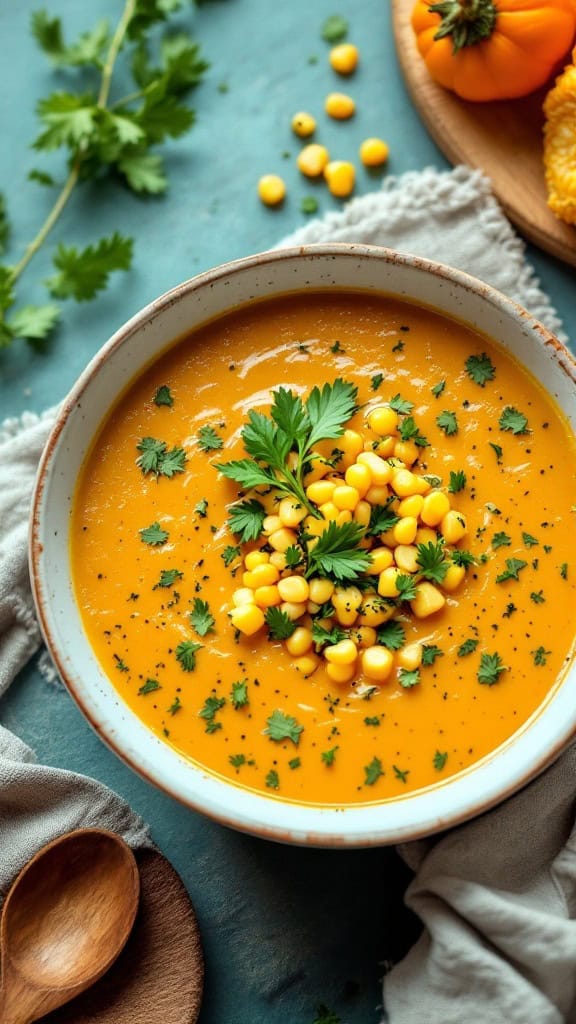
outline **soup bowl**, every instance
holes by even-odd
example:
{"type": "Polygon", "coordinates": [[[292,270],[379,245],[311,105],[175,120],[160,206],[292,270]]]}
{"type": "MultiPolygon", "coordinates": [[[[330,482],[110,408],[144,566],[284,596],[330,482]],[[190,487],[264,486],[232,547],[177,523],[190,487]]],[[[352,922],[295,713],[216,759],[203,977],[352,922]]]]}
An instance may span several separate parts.
{"type": "Polygon", "coordinates": [[[193,278],[157,299],[126,323],[103,346],[84,371],[63,404],[41,460],[34,494],[30,534],[31,579],[38,616],[47,647],[70,693],[101,739],[136,772],[186,805],[232,827],[261,837],[296,844],[343,848],[398,843],[443,830],[489,809],[519,789],[551,763],[572,739],[576,725],[576,670],[573,656],[560,681],[527,722],[493,752],[457,774],[421,790],[392,799],[356,804],[320,806],[284,800],[279,794],[253,791],[212,773],[178,752],[150,730],[126,705],[97,660],[84,629],[73,583],[70,554],[72,505],[79,473],[102,422],[129,384],[175,341],[201,325],[254,300],[311,290],[353,290],[389,295],[429,308],[465,324],[500,343],[548,392],[574,430],[576,419],[576,363],[566,348],[526,311],[494,289],[464,273],[420,258],[376,247],[334,244],[268,252],[227,264],[193,278]]]}

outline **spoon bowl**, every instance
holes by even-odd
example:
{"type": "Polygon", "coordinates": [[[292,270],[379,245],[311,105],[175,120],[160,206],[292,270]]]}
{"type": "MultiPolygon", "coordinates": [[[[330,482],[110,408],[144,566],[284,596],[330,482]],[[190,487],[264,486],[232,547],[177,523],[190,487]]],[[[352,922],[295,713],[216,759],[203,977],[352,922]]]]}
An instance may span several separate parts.
{"type": "Polygon", "coordinates": [[[70,833],[45,846],[28,863],[15,880],[5,901],[0,926],[0,948],[2,960],[2,981],[0,989],[0,1020],[5,1024],[29,1024],[69,1001],[94,983],[108,970],[126,943],[135,919],[139,895],[139,874],[133,853],[121,838],[107,830],[85,829],[70,833]]]}

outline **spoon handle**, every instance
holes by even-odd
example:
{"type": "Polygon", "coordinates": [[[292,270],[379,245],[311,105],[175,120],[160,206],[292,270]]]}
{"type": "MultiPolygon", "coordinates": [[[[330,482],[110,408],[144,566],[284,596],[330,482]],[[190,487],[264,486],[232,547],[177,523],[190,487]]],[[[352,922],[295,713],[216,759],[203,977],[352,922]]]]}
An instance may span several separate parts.
{"type": "MultiPolygon", "coordinates": [[[[44,1014],[43,1006],[44,1000],[38,992],[31,991],[24,981],[14,972],[8,972],[4,970],[2,980],[2,986],[0,990],[0,1024],[31,1024],[44,1014]]],[[[51,1008],[47,1007],[46,1013],[51,1008]]]]}

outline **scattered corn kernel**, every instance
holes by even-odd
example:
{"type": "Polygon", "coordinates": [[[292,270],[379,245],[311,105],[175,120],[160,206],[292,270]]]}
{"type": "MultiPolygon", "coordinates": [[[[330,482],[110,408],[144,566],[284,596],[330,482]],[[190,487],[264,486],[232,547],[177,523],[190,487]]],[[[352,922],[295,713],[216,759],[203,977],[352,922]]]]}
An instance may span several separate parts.
{"type": "Polygon", "coordinates": [[[238,607],[245,604],[255,604],[254,590],[249,587],[242,587],[233,591],[232,596],[232,602],[234,606],[238,607]]]}
{"type": "Polygon", "coordinates": [[[279,605],[282,600],[277,585],[263,585],[255,588],[254,595],[255,603],[262,608],[266,608],[279,605]]]}
{"type": "Polygon", "coordinates": [[[439,525],[446,514],[450,509],[450,502],[446,494],[438,490],[432,490],[425,496],[420,514],[420,519],[426,526],[433,527],[439,525]]]}
{"type": "Polygon", "coordinates": [[[389,147],[385,141],[377,137],[369,137],[362,142],[360,146],[359,153],[361,161],[365,166],[370,167],[380,166],[387,161],[389,154],[389,147]]]}
{"type": "Polygon", "coordinates": [[[434,613],[442,609],[445,604],[446,600],[443,594],[431,583],[425,581],[416,586],[416,598],[410,602],[410,606],[413,613],[417,618],[425,618],[434,613]]]}
{"type": "Polygon", "coordinates": [[[320,657],[312,652],[310,652],[302,656],[296,658],[293,662],[294,668],[302,674],[306,678],[313,674],[318,667],[321,661],[320,657]]]}
{"type": "Polygon", "coordinates": [[[305,493],[308,500],[319,506],[331,500],[336,484],[330,480],[318,480],[307,485],[305,493]]]}
{"type": "Polygon", "coordinates": [[[368,526],[370,521],[371,513],[371,506],[369,502],[365,500],[360,500],[354,511],[353,520],[363,526],[368,526]]]}
{"type": "Polygon", "coordinates": [[[355,170],[353,164],[347,161],[331,161],[324,167],[324,176],[331,194],[339,198],[345,198],[352,193],[355,185],[355,170]]]}
{"type": "Polygon", "coordinates": [[[345,482],[351,487],[355,488],[358,493],[360,498],[364,498],[372,483],[372,478],[369,470],[367,466],[360,464],[356,462],[347,468],[345,474],[345,482]]]}
{"type": "Polygon", "coordinates": [[[243,634],[247,636],[251,636],[260,630],[266,621],[262,609],[253,604],[243,604],[235,607],[228,613],[233,627],[237,629],[243,634]]]}
{"type": "Polygon", "coordinates": [[[334,92],[327,96],[325,102],[325,110],[328,115],[335,119],[342,120],[350,118],[355,113],[355,102],[352,97],[346,94],[338,92],[334,92]]]}
{"type": "Polygon", "coordinates": [[[390,406],[382,405],[374,408],[368,416],[367,421],[370,428],[376,433],[382,436],[391,434],[397,429],[398,423],[398,414],[390,406]]]}
{"type": "Polygon", "coordinates": [[[253,570],[256,566],[268,563],[270,559],[270,555],[266,552],[258,550],[254,550],[247,554],[244,560],[245,567],[249,571],[253,570]]]}
{"type": "Polygon", "coordinates": [[[430,484],[422,477],[418,476],[405,468],[398,468],[393,474],[391,482],[391,487],[399,497],[407,497],[416,494],[422,494],[430,489],[430,484]]]}
{"type": "Polygon", "coordinates": [[[356,69],[359,59],[359,53],[358,49],[354,44],[348,43],[343,43],[333,47],[330,52],[329,57],[330,64],[333,69],[340,74],[345,75],[349,75],[356,69]]]}
{"type": "Polygon", "coordinates": [[[288,548],[296,544],[297,540],[297,535],[291,530],[285,527],[281,527],[268,536],[268,542],[273,549],[284,553],[288,548]]]}
{"type": "Polygon", "coordinates": [[[360,495],[357,489],[346,484],[335,487],[332,498],[332,500],[338,509],[343,510],[354,511],[360,499],[360,495]]]}
{"type": "Polygon", "coordinates": [[[280,501],[278,508],[278,515],[283,526],[290,527],[296,527],[307,516],[307,510],[296,498],[286,497],[280,501]]]}
{"type": "Polygon", "coordinates": [[[311,143],[303,148],[298,155],[296,162],[299,170],[305,175],[309,177],[317,177],[322,174],[330,159],[329,153],[325,146],[315,143],[311,143]]]}
{"type": "Polygon", "coordinates": [[[292,621],[296,621],[307,613],[307,603],[300,603],[283,601],[279,609],[292,621]]]}
{"type": "Polygon", "coordinates": [[[267,174],[260,178],[258,184],[258,193],[259,197],[264,204],[270,206],[274,206],[278,205],[284,200],[286,193],[286,186],[283,180],[280,176],[273,174],[267,174]]]}
{"type": "Polygon", "coordinates": [[[299,137],[308,137],[313,134],[316,128],[316,120],[312,115],[306,112],[298,112],[292,117],[291,124],[292,131],[299,137]]]}
{"type": "Polygon", "coordinates": [[[309,598],[309,585],[307,580],[303,576],[293,575],[280,579],[277,585],[280,594],[283,601],[294,603],[298,603],[307,602],[309,598]]]}
{"type": "Polygon", "coordinates": [[[394,567],[390,567],[383,570],[379,577],[378,584],[378,592],[381,597],[390,598],[398,597],[399,593],[396,583],[398,573],[398,569],[394,567]]]}
{"type": "Polygon", "coordinates": [[[268,561],[268,562],[258,565],[250,572],[243,575],[243,580],[244,584],[255,588],[275,584],[279,579],[280,574],[278,569],[268,561]],[[245,578],[249,576],[249,581],[245,578]]]}
{"type": "Polygon", "coordinates": [[[299,626],[295,630],[293,634],[285,641],[285,645],[288,651],[292,656],[297,657],[304,655],[309,651],[313,643],[313,638],[311,630],[303,626],[299,626]]]}
{"type": "Polygon", "coordinates": [[[340,664],[328,663],[326,666],[326,673],[331,680],[338,683],[345,683],[352,680],[356,672],[356,664],[340,664]]]}
{"type": "Polygon", "coordinates": [[[400,517],[407,516],[413,516],[418,518],[423,507],[424,499],[422,495],[412,495],[400,501],[396,511],[400,517]]]}
{"type": "Polygon", "coordinates": [[[454,592],[462,582],[465,576],[465,567],[454,564],[450,565],[442,582],[442,589],[447,592],[454,592]]]}
{"type": "Polygon", "coordinates": [[[393,470],[389,463],[378,455],[371,451],[360,452],[357,458],[359,464],[367,466],[370,472],[373,484],[380,485],[388,484],[392,478],[393,470]]]}
{"type": "Polygon", "coordinates": [[[421,665],[423,654],[422,645],[419,643],[413,643],[405,646],[397,653],[397,662],[399,666],[409,671],[413,671],[421,665]]]}
{"type": "Polygon", "coordinates": [[[392,530],[394,540],[398,544],[407,545],[411,545],[415,539],[418,527],[418,522],[416,518],[412,516],[405,516],[396,523],[392,530]]]}
{"type": "Polygon", "coordinates": [[[334,590],[334,585],[332,581],[324,578],[315,577],[309,580],[309,596],[312,601],[320,605],[325,603],[330,600],[334,590]]]}
{"type": "Polygon", "coordinates": [[[368,678],[377,681],[383,681],[387,679],[391,672],[394,661],[392,653],[386,648],[380,645],[367,648],[361,652],[361,663],[363,674],[368,678]]]}
{"type": "Polygon", "coordinates": [[[418,571],[419,567],[417,560],[418,556],[418,550],[416,545],[411,544],[409,545],[399,544],[394,550],[394,560],[398,568],[403,573],[414,573],[418,571]]]}
{"type": "Polygon", "coordinates": [[[467,526],[465,518],[461,513],[451,509],[443,518],[440,524],[440,531],[447,544],[455,544],[464,537],[467,532],[467,526]]]}
{"type": "Polygon", "coordinates": [[[346,638],[333,645],[325,647],[324,656],[327,661],[334,664],[350,664],[356,661],[357,655],[357,647],[351,639],[346,638]]]}

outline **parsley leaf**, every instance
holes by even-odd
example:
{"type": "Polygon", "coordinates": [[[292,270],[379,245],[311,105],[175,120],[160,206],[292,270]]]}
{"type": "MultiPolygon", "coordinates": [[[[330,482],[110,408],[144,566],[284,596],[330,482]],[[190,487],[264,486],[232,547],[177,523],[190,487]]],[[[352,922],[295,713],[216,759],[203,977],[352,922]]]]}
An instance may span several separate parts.
{"type": "Polygon", "coordinates": [[[227,545],[221,555],[225,566],[228,567],[231,563],[233,561],[240,556],[241,552],[240,548],[237,546],[227,545]]]}
{"type": "Polygon", "coordinates": [[[395,777],[400,781],[406,784],[408,775],[409,775],[409,770],[402,770],[394,764],[392,766],[394,773],[395,777]]]}
{"type": "Polygon", "coordinates": [[[542,646],[539,646],[537,649],[530,652],[533,656],[534,666],[541,666],[546,665],[547,661],[547,657],[551,654],[551,651],[547,650],[542,646]]]}
{"type": "Polygon", "coordinates": [[[179,579],[183,577],[182,571],[175,569],[167,569],[161,570],[159,581],[154,585],[153,589],[162,588],[169,588],[179,579]]]}
{"type": "Polygon", "coordinates": [[[461,470],[457,471],[450,471],[450,480],[448,486],[448,491],[451,493],[457,493],[461,491],[466,487],[467,481],[466,475],[464,471],[461,470]]]}
{"type": "Polygon", "coordinates": [[[538,546],[539,542],[537,538],[526,532],[522,532],[522,539],[525,546],[529,548],[533,546],[538,546]]]}
{"type": "Polygon", "coordinates": [[[429,446],[428,440],[422,435],[420,433],[419,429],[412,416],[408,416],[399,424],[398,429],[402,441],[407,441],[412,440],[417,447],[425,447],[429,446]]]}
{"type": "Polygon", "coordinates": [[[194,507],[193,512],[201,518],[205,518],[207,514],[208,504],[209,504],[207,499],[203,497],[194,507]]]}
{"type": "Polygon", "coordinates": [[[506,559],[506,569],[496,577],[496,584],[510,580],[519,580],[519,572],[526,567],[528,563],[523,560],[515,558],[506,559]]]}
{"type": "Polygon", "coordinates": [[[228,759],[229,763],[234,767],[238,769],[246,763],[246,758],[244,754],[240,753],[235,755],[230,755],[228,759]]]}
{"type": "Polygon", "coordinates": [[[411,688],[420,682],[420,672],[418,669],[412,670],[408,670],[404,668],[400,668],[398,673],[400,685],[404,688],[411,688]]]}
{"type": "Polygon", "coordinates": [[[399,393],[398,393],[389,400],[389,406],[400,415],[406,415],[410,414],[414,407],[414,403],[407,400],[403,399],[399,393]]]}
{"type": "Polygon", "coordinates": [[[334,580],[338,582],[355,580],[371,564],[371,557],[368,551],[357,547],[364,534],[364,530],[359,524],[352,522],[338,524],[334,521],[330,521],[328,526],[320,536],[315,546],[309,551],[307,576],[320,575],[334,580]]]}
{"type": "Polygon", "coordinates": [[[303,559],[303,551],[296,545],[290,545],[284,553],[286,561],[286,569],[294,569],[302,563],[303,559]]]}
{"type": "Polygon", "coordinates": [[[458,425],[456,415],[453,411],[444,410],[436,419],[436,423],[441,430],[448,436],[452,436],[458,433],[458,425]]]}
{"type": "Polygon", "coordinates": [[[431,388],[431,393],[437,398],[442,394],[445,389],[446,385],[446,380],[442,380],[431,388]]]}
{"type": "Polygon", "coordinates": [[[493,535],[492,542],[492,548],[495,550],[503,546],[511,546],[511,539],[509,535],[503,531],[500,531],[493,535]]]}
{"type": "Polygon", "coordinates": [[[396,577],[396,588],[399,592],[398,601],[410,601],[415,600],[417,593],[416,584],[412,576],[398,573],[396,577]]]}
{"type": "Polygon", "coordinates": [[[493,380],[495,376],[495,368],[490,358],[486,353],[482,353],[480,356],[472,355],[466,360],[465,365],[466,371],[469,377],[479,386],[484,387],[487,381],[493,380]]]}
{"type": "Polygon", "coordinates": [[[292,636],[297,627],[297,623],[290,619],[287,614],[278,607],[269,607],[265,613],[265,620],[268,627],[270,637],[275,640],[284,640],[292,636]]]}
{"type": "Polygon", "coordinates": [[[378,373],[373,375],[371,379],[371,390],[376,391],[381,385],[384,379],[384,375],[382,373],[378,373]]]}
{"type": "Polygon", "coordinates": [[[436,751],[433,757],[433,766],[437,771],[441,771],[445,767],[447,760],[448,756],[448,752],[441,752],[437,750],[436,751]]]}
{"type": "Polygon", "coordinates": [[[193,609],[189,614],[189,618],[192,626],[198,635],[202,637],[213,630],[215,620],[213,616],[210,612],[208,602],[204,601],[196,596],[193,601],[193,609]]]}
{"type": "Polygon", "coordinates": [[[469,551],[462,549],[456,549],[451,552],[452,560],[454,564],[462,566],[466,568],[476,563],[476,557],[469,551]]]}
{"type": "Polygon", "coordinates": [[[479,640],[475,638],[468,638],[460,645],[457,651],[457,655],[460,657],[464,657],[474,652],[479,644],[479,640]]]}
{"type": "Polygon", "coordinates": [[[252,498],[231,506],[227,525],[231,531],[239,536],[240,542],[244,543],[255,540],[260,536],[264,520],[267,514],[265,509],[261,502],[256,499],[252,498]]]}
{"type": "Polygon", "coordinates": [[[493,449],[496,455],[497,463],[501,462],[503,455],[503,451],[502,447],[495,443],[489,442],[490,447],[493,449]]]}
{"type": "Polygon", "coordinates": [[[370,520],[366,531],[368,536],[376,536],[393,528],[399,521],[399,516],[393,512],[391,505],[396,499],[392,496],[385,505],[373,505],[370,510],[370,520]]]}
{"type": "Polygon", "coordinates": [[[450,563],[446,558],[444,546],[441,542],[436,543],[430,541],[426,543],[421,543],[417,545],[417,554],[416,561],[421,569],[421,574],[425,579],[430,580],[436,583],[442,583],[446,576],[450,563]]]}
{"type": "Polygon", "coordinates": [[[332,385],[326,383],[321,390],[317,387],[313,388],[306,402],[306,408],[311,427],[307,440],[307,448],[313,448],[316,443],[321,440],[340,437],[344,430],[343,424],[351,417],[356,408],[357,389],[355,385],[341,379],[337,378],[332,385]]]}
{"type": "Polygon", "coordinates": [[[168,707],[167,712],[173,716],[180,710],[182,706],[180,698],[178,695],[176,695],[171,705],[168,707]]]}
{"type": "Polygon", "coordinates": [[[481,654],[480,666],[477,673],[478,680],[481,684],[485,684],[491,686],[497,683],[502,672],[506,671],[506,667],[498,653],[491,654],[485,653],[481,654]]]}
{"type": "Polygon", "coordinates": [[[204,425],[199,430],[197,436],[198,445],[202,451],[206,452],[214,450],[220,450],[223,446],[223,440],[216,432],[212,426],[208,425],[204,425]]]}
{"type": "Polygon", "coordinates": [[[422,652],[422,665],[425,666],[432,665],[438,657],[442,657],[445,653],[435,645],[423,645],[422,652]]]}
{"type": "Polygon", "coordinates": [[[369,764],[364,767],[365,777],[365,785],[373,786],[376,782],[384,773],[381,760],[375,756],[369,764]]]}
{"type": "Polygon", "coordinates": [[[183,448],[175,447],[168,451],[166,442],[150,437],[143,437],[136,447],[141,453],[135,462],[141,469],[144,475],[154,474],[157,480],[161,475],[171,478],[177,473],[184,471],[186,456],[183,448]]]}
{"type": "Polygon", "coordinates": [[[336,746],[328,750],[321,752],[321,761],[328,766],[331,766],[334,762],[335,755],[339,748],[340,747],[336,746]]]}
{"type": "Polygon", "coordinates": [[[147,678],[144,684],[138,688],[138,695],[144,695],[161,689],[160,683],[156,680],[152,678],[147,678]]]}
{"type": "Polygon", "coordinates": [[[288,739],[298,746],[303,728],[294,717],[286,715],[281,711],[277,709],[267,718],[267,728],[263,731],[273,742],[281,742],[288,739]]]}
{"type": "Polygon", "coordinates": [[[67,247],[60,242],[53,261],[58,273],[47,279],[46,284],[53,297],[64,299],[72,297],[78,301],[92,300],[96,294],[107,286],[109,274],[118,270],[127,270],[131,267],[133,243],[131,239],[123,237],[116,231],[111,237],[101,239],[95,247],[91,245],[80,251],[73,247],[67,247]]]}
{"type": "Polygon", "coordinates": [[[279,776],[277,770],[271,769],[267,774],[265,779],[265,783],[266,787],[275,790],[279,790],[280,783],[279,776]]]}
{"type": "Polygon", "coordinates": [[[234,709],[237,709],[246,705],[249,703],[247,684],[247,679],[232,682],[232,690],[230,698],[234,709]]]}
{"type": "Polygon", "coordinates": [[[172,407],[174,403],[174,400],[169,386],[165,385],[161,385],[157,390],[154,396],[153,401],[156,406],[165,406],[172,407]]]}
{"type": "Polygon", "coordinates": [[[502,430],[511,432],[516,435],[520,435],[528,433],[528,420],[525,415],[513,407],[507,406],[503,411],[499,419],[499,425],[502,430]]]}
{"type": "Polygon", "coordinates": [[[345,630],[339,627],[335,627],[331,629],[327,629],[323,627],[314,619],[312,625],[312,634],[314,646],[317,652],[323,649],[327,645],[331,646],[346,638],[348,634],[345,630]]]}
{"type": "Polygon", "coordinates": [[[401,623],[394,619],[390,619],[377,627],[377,643],[391,650],[398,650],[404,646],[405,640],[405,630],[401,623]]]}
{"type": "Polygon", "coordinates": [[[379,727],[381,724],[381,719],[377,716],[366,716],[363,721],[368,726],[379,727]]]}
{"type": "Polygon", "coordinates": [[[211,695],[205,701],[203,706],[199,712],[199,716],[207,722],[206,732],[212,733],[221,727],[221,723],[215,721],[215,717],[218,711],[225,705],[226,701],[224,697],[219,698],[211,695]]]}
{"type": "Polygon", "coordinates": [[[158,522],[154,522],[150,526],[139,531],[140,536],[143,542],[151,546],[163,545],[169,538],[168,532],[162,528],[158,522]]]}
{"type": "Polygon", "coordinates": [[[46,304],[41,306],[28,305],[20,308],[13,313],[6,325],[13,338],[22,338],[32,342],[42,341],[53,329],[60,317],[60,307],[54,304],[46,304]]]}
{"type": "Polygon", "coordinates": [[[176,648],[175,652],[177,660],[183,670],[189,672],[194,670],[196,666],[196,660],[195,656],[197,651],[201,649],[203,645],[192,641],[182,641],[176,648]]]}

